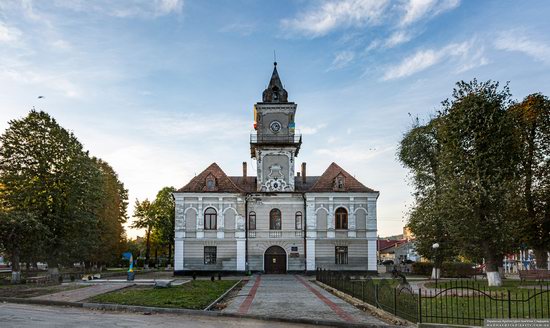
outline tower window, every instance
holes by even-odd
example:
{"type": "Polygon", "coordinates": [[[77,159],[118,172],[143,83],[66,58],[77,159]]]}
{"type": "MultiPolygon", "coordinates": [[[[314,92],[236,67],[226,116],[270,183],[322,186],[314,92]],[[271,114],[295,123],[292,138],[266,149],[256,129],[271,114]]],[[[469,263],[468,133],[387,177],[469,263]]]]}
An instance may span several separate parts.
{"type": "Polygon", "coordinates": [[[346,209],[341,207],[337,209],[336,208],[335,217],[335,228],[338,229],[348,229],[348,213],[346,209]]]}
{"type": "Polygon", "coordinates": [[[254,212],[250,212],[249,215],[249,230],[256,230],[256,213],[254,212]]]}
{"type": "Polygon", "coordinates": [[[217,212],[214,208],[210,207],[204,211],[204,229],[207,230],[216,230],[217,228],[217,212]]]}
{"type": "Polygon", "coordinates": [[[302,213],[300,212],[296,212],[295,219],[295,229],[297,230],[301,230],[302,228],[302,213]]]}
{"type": "Polygon", "coordinates": [[[282,226],[282,224],[281,211],[278,209],[272,209],[270,212],[270,230],[281,230],[282,226]]]}

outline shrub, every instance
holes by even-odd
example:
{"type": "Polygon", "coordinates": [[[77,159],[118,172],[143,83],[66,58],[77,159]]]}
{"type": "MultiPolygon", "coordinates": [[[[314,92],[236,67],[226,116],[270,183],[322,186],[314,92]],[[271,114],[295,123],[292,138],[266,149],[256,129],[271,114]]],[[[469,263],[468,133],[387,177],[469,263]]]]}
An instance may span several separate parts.
{"type": "Polygon", "coordinates": [[[434,265],[430,262],[417,262],[412,264],[412,273],[415,274],[428,276],[431,275],[432,270],[434,265]]]}
{"type": "Polygon", "coordinates": [[[454,262],[446,262],[442,264],[442,277],[463,278],[467,278],[473,275],[475,271],[472,263],[454,262]]]}

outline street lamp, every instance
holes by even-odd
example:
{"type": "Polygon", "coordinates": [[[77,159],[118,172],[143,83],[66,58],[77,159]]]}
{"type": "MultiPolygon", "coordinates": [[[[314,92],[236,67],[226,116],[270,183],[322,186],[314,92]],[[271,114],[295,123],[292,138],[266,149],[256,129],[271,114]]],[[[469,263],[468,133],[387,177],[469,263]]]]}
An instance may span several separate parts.
{"type": "Polygon", "coordinates": [[[437,250],[439,247],[440,246],[439,243],[434,243],[432,246],[432,247],[434,251],[434,272],[436,287],[437,289],[438,283],[438,278],[439,274],[437,264],[437,250]]]}

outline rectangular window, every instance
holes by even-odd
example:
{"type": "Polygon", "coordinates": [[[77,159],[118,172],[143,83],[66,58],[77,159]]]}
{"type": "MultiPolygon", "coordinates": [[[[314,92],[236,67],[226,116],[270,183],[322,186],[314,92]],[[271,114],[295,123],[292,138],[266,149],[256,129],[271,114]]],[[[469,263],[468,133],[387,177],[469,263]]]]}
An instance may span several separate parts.
{"type": "Polygon", "coordinates": [[[295,230],[302,230],[302,214],[301,212],[297,212],[295,216],[295,230]]]}
{"type": "Polygon", "coordinates": [[[348,247],[346,246],[336,246],[335,249],[335,263],[338,264],[348,264],[348,247]]]}
{"type": "Polygon", "coordinates": [[[215,246],[205,246],[204,249],[204,264],[216,264],[217,251],[217,247],[215,246]]]}
{"type": "Polygon", "coordinates": [[[256,216],[255,212],[250,212],[249,215],[249,230],[256,230],[256,216]]]}

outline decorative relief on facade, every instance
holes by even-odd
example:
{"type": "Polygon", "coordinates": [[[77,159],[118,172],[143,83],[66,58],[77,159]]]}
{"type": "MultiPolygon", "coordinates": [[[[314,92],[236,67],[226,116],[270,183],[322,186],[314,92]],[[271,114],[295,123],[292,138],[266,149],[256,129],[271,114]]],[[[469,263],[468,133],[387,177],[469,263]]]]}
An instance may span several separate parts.
{"type": "Polygon", "coordinates": [[[184,205],[180,203],[177,203],[176,205],[175,218],[175,226],[176,230],[184,230],[185,228],[185,220],[184,209],[184,205]]]}

